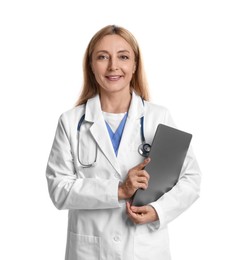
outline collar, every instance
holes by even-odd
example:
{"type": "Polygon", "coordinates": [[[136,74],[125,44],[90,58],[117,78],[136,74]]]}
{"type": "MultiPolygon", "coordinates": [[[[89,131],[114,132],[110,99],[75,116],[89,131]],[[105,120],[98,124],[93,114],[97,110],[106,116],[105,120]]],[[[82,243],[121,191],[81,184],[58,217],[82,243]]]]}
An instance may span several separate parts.
{"type": "MultiPolygon", "coordinates": [[[[98,120],[102,115],[102,113],[100,99],[99,95],[97,93],[97,95],[87,101],[86,105],[85,116],[85,120],[89,122],[94,122],[98,120]]],[[[142,98],[133,91],[132,92],[132,97],[130,105],[128,112],[128,117],[132,119],[137,119],[141,118],[144,114],[144,106],[142,100],[142,98]]]]}

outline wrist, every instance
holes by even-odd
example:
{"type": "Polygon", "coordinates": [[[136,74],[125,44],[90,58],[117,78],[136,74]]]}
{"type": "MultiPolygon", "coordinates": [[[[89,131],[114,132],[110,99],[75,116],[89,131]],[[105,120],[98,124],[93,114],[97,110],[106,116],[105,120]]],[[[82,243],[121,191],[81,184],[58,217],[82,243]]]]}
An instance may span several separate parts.
{"type": "Polygon", "coordinates": [[[129,198],[127,197],[123,187],[122,188],[121,183],[118,188],[118,199],[121,200],[129,198]]]}

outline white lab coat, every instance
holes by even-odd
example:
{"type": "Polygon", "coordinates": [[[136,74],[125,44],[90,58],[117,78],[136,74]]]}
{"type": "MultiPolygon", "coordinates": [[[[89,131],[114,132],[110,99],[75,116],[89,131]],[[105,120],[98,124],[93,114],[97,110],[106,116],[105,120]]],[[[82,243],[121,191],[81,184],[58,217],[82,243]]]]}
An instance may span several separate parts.
{"type": "Polygon", "coordinates": [[[115,260],[119,259],[126,260],[169,260],[170,258],[167,224],[188,208],[199,197],[200,175],[200,170],[191,149],[187,154],[179,180],[175,187],[164,195],[157,201],[152,203],[158,214],[160,220],[150,224],[136,225],[131,222],[126,214],[125,201],[118,201],[118,186],[126,177],[129,169],[143,161],[143,157],[138,154],[138,147],[141,143],[140,126],[140,119],[144,114],[144,125],[146,142],[151,143],[158,123],[174,126],[172,120],[167,109],[149,102],[142,103],[142,99],[133,92],[127,120],[119,148],[117,158],[116,158],[103,117],[100,104],[99,96],[90,99],[85,106],[81,105],[61,115],[47,166],[46,173],[50,196],[55,206],[59,209],[69,209],[67,244],[66,251],[66,260],[115,260]],[[97,146],[97,163],[92,167],[83,169],[78,159],[78,136],[77,127],[79,120],[85,112],[85,120],[81,127],[79,147],[81,163],[92,163],[95,158],[95,150],[97,146]]]}

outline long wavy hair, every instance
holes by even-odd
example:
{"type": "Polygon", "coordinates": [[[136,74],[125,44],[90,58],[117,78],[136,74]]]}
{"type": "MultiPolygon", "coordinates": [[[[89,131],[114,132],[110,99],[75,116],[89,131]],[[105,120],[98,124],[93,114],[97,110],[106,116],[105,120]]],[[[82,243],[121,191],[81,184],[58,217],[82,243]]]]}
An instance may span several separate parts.
{"type": "Polygon", "coordinates": [[[88,45],[84,55],[83,64],[83,85],[81,93],[76,103],[76,106],[86,103],[88,99],[93,97],[97,94],[99,94],[99,86],[96,80],[91,68],[92,54],[96,45],[104,36],[117,34],[125,40],[126,40],[133,50],[135,56],[136,68],[135,73],[134,73],[130,83],[130,87],[140,96],[145,100],[149,100],[149,94],[147,82],[144,69],[143,64],[142,58],[138,43],[133,35],[129,31],[124,28],[113,25],[108,25],[100,30],[93,36],[88,45]]]}

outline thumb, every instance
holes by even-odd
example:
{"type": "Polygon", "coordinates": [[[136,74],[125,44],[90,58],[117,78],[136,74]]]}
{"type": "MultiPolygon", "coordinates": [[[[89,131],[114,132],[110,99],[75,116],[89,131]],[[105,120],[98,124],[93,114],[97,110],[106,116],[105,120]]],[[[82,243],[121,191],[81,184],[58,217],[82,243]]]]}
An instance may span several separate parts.
{"type": "Polygon", "coordinates": [[[143,162],[139,164],[135,167],[133,167],[137,170],[141,170],[152,160],[150,158],[146,158],[143,162]]]}

